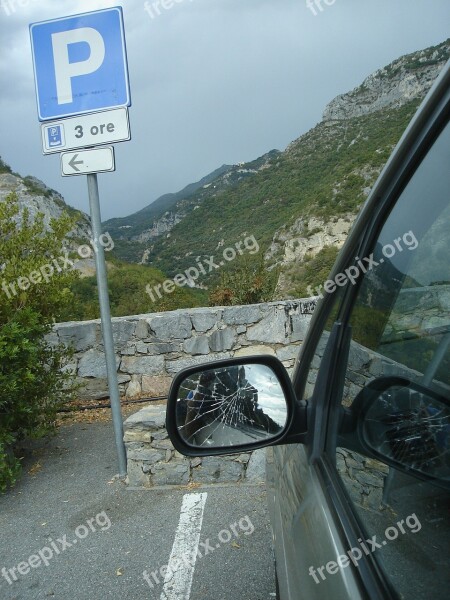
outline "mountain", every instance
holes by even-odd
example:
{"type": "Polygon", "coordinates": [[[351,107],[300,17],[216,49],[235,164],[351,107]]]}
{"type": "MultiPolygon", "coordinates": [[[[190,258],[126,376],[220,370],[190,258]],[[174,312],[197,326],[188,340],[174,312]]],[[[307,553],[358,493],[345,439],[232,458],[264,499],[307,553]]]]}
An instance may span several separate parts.
{"type": "Polygon", "coordinates": [[[192,212],[197,210],[203,202],[213,198],[234,187],[246,179],[266,168],[271,158],[279,154],[278,150],[274,150],[250,163],[242,163],[235,165],[224,165],[195,183],[189,185],[177,193],[165,194],[143,209],[127,217],[108,220],[103,225],[116,241],[116,253],[120,258],[133,261],[138,261],[144,264],[148,263],[149,247],[148,241],[152,242],[162,236],[167,236],[173,228],[192,212]]]}
{"type": "MultiPolygon", "coordinates": [[[[439,45],[404,56],[369,76],[355,89],[332,100],[325,108],[322,119],[317,125],[294,141],[283,151],[273,150],[251,162],[223,166],[177,193],[166,194],[131,216],[104,222],[104,228],[114,241],[114,257],[143,265],[129,273],[129,283],[139,287],[139,281],[159,283],[190,268],[204,266],[211,257],[220,265],[225,250],[253,237],[260,249],[266,270],[278,274],[277,296],[286,298],[309,295],[308,286],[316,286],[323,282],[359,210],[390,154],[427,91],[450,56],[450,39],[439,45]]],[[[32,215],[44,211],[46,222],[65,211],[73,212],[60,195],[35,178],[19,176],[0,160],[0,202],[12,191],[17,191],[21,206],[27,207],[32,215]]],[[[89,239],[90,229],[88,216],[76,211],[79,220],[72,239],[89,239]]],[[[186,288],[191,305],[205,300],[200,290],[186,288]]],[[[80,298],[92,298],[93,280],[85,282],[80,298]]],[[[202,275],[200,287],[211,286],[211,274],[202,275]]],[[[124,288],[116,301],[118,312],[123,305],[124,288]]],[[[232,259],[227,268],[237,267],[240,259],[232,259]]],[[[144,305],[145,296],[139,302],[144,305]]]]}
{"type": "MultiPolygon", "coordinates": [[[[158,267],[171,276],[192,266],[194,260],[218,254],[219,248],[231,246],[244,236],[254,235],[263,251],[267,269],[279,269],[278,294],[282,297],[304,295],[307,285],[322,282],[346,237],[354,219],[390,154],[420,103],[450,56],[450,39],[439,45],[401,57],[368,77],[355,89],[332,100],[325,108],[321,122],[293,142],[282,152],[274,150],[254,162],[224,167],[178,193],[163,197],[139,213],[120,220],[121,251],[123,256],[158,267]]],[[[110,229],[113,221],[104,224],[110,229]]]]}
{"type": "Polygon", "coordinates": [[[72,246],[77,239],[84,242],[90,239],[91,235],[90,218],[84,213],[74,209],[66,204],[60,193],[47,187],[44,183],[35,177],[31,176],[23,177],[16,173],[13,173],[10,167],[0,159],[0,202],[3,202],[10,193],[17,193],[20,210],[19,219],[21,219],[24,209],[28,210],[31,219],[33,220],[38,213],[44,214],[44,224],[47,229],[52,218],[58,218],[64,213],[68,213],[77,218],[76,228],[71,232],[72,246]]]}
{"type": "MultiPolygon", "coordinates": [[[[76,225],[66,238],[66,247],[69,251],[74,262],[74,268],[80,272],[80,278],[72,284],[72,291],[74,295],[72,304],[61,317],[66,320],[78,320],[99,318],[99,314],[95,262],[94,257],[86,257],[86,248],[91,249],[90,241],[92,237],[89,216],[68,206],[58,192],[49,188],[41,181],[32,176],[22,177],[16,173],[0,159],[0,203],[5,201],[12,192],[17,195],[19,206],[17,221],[20,225],[23,218],[24,210],[28,210],[29,218],[33,221],[38,213],[43,215],[45,229],[50,230],[51,220],[59,217],[66,213],[76,217],[76,225]]],[[[200,291],[187,288],[174,290],[170,295],[158,294],[158,290],[162,288],[167,279],[166,275],[157,269],[125,263],[111,256],[111,251],[114,246],[113,237],[104,233],[103,246],[107,255],[107,262],[111,312],[113,316],[119,316],[174,309],[180,306],[191,307],[205,303],[200,291]]],[[[0,258],[0,275],[2,271],[1,256],[0,258]]]]}
{"type": "MultiPolygon", "coordinates": [[[[117,238],[122,239],[129,239],[137,241],[145,241],[153,237],[153,231],[158,229],[157,223],[163,217],[165,213],[170,214],[176,213],[177,203],[183,199],[187,199],[202,188],[207,188],[215,179],[228,172],[230,166],[224,165],[212,173],[203,178],[198,182],[190,184],[177,193],[171,193],[165,194],[146,207],[126,218],[115,218],[110,220],[105,223],[105,227],[117,238]],[[150,221],[155,225],[150,229],[147,228],[150,221]],[[174,209],[172,213],[168,212],[174,209]]],[[[165,227],[161,232],[162,233],[166,231],[165,227]]]]}

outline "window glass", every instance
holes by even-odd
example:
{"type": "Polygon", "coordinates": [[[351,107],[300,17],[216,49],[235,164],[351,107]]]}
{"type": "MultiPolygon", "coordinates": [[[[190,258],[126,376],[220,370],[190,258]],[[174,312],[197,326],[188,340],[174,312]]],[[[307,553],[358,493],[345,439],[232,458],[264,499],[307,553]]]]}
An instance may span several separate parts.
{"type": "Polygon", "coordinates": [[[430,150],[403,191],[384,224],[370,255],[361,259],[359,264],[364,275],[350,318],[352,337],[342,402],[345,408],[352,411],[358,424],[356,430],[342,436],[336,457],[342,479],[370,535],[376,537],[376,545],[366,546],[380,562],[403,598],[448,598],[449,576],[450,402],[450,128],[448,124],[430,150]]]}

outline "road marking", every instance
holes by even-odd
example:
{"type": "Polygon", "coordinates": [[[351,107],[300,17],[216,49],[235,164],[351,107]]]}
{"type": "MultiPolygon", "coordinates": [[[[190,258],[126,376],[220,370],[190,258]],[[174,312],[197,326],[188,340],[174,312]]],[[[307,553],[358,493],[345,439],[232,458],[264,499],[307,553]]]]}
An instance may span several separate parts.
{"type": "Polygon", "coordinates": [[[171,554],[169,560],[162,594],[159,600],[189,600],[195,567],[205,505],[208,493],[199,494],[186,494],[183,498],[180,517],[171,554]],[[181,560],[187,556],[191,557],[190,561],[181,560]]]}

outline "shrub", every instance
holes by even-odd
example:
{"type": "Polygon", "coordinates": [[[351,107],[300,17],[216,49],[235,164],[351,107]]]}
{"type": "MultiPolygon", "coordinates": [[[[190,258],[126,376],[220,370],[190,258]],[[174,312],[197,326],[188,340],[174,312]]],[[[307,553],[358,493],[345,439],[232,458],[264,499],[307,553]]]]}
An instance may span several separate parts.
{"type": "Polygon", "coordinates": [[[20,471],[20,461],[14,455],[14,444],[25,437],[41,437],[54,431],[57,411],[74,394],[73,375],[62,370],[72,356],[72,352],[62,345],[54,346],[45,337],[50,331],[54,321],[71,301],[70,283],[77,277],[75,271],[56,270],[50,279],[33,285],[28,276],[60,255],[67,236],[75,224],[68,215],[51,221],[49,230],[44,225],[42,214],[32,220],[26,210],[20,214],[17,196],[11,193],[0,205],[0,431],[0,490],[3,491],[14,483],[20,471]],[[25,278],[30,285],[17,285],[20,277],[25,278]]]}
{"type": "Polygon", "coordinates": [[[260,257],[259,261],[255,262],[247,260],[243,260],[241,264],[232,269],[222,272],[220,276],[220,281],[210,292],[209,300],[211,306],[217,305],[221,306],[251,304],[268,301],[273,299],[279,273],[275,270],[269,271],[266,270],[262,257],[260,257]]]}

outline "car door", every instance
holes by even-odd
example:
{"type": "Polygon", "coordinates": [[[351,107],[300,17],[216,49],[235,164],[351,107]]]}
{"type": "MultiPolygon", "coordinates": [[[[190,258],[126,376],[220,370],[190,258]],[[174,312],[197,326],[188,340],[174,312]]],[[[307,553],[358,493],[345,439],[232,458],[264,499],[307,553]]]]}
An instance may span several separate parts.
{"type": "Polygon", "coordinates": [[[448,596],[450,427],[450,259],[449,234],[450,222],[450,70],[448,65],[387,164],[352,232],[329,279],[293,376],[297,398],[307,404],[307,434],[297,434],[299,444],[282,445],[272,449],[269,464],[269,503],[271,508],[280,595],[282,600],[305,598],[443,598],[448,596]],[[382,427],[384,439],[377,448],[374,440],[382,427]]]}

